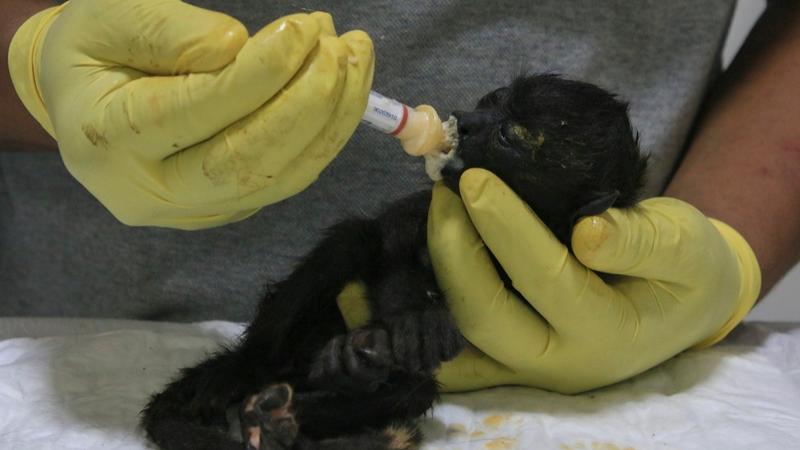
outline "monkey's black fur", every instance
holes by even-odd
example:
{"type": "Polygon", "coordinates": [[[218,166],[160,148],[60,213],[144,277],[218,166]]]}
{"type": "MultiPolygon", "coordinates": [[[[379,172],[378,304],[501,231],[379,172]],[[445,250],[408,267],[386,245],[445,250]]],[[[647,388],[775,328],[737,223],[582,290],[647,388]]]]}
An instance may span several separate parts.
{"type": "MultiPolygon", "coordinates": [[[[143,412],[143,425],[150,438],[164,450],[302,449],[402,449],[415,447],[420,437],[412,421],[430,409],[438,393],[432,370],[458,354],[466,344],[447,309],[428,256],[426,229],[430,193],[426,190],[392,204],[376,218],[347,220],[331,228],[325,237],[287,279],[275,285],[261,303],[256,316],[239,343],[186,370],[162,392],[155,394],[143,412]],[[366,285],[371,318],[368,325],[348,332],[337,308],[336,297],[349,281],[360,280],[366,285]],[[226,409],[237,406],[245,443],[237,442],[226,435],[226,409]]],[[[579,216],[599,213],[611,206],[626,207],[633,205],[643,181],[646,160],[641,155],[627,115],[627,105],[595,85],[566,80],[552,74],[522,77],[482,98],[473,112],[457,112],[459,140],[455,158],[442,170],[445,183],[458,194],[458,179],[467,168],[487,168],[506,182],[521,199],[528,203],[562,242],[569,244],[571,226],[579,216]]]]}

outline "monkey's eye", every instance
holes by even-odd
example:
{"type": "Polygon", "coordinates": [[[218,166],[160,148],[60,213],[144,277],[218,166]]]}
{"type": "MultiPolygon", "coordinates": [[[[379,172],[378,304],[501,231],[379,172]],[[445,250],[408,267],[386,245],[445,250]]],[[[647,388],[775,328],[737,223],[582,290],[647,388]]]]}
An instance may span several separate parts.
{"type": "Polygon", "coordinates": [[[510,132],[506,124],[501,124],[498,129],[497,134],[497,140],[499,144],[503,147],[508,148],[512,148],[513,146],[512,141],[508,133],[510,132]]]}

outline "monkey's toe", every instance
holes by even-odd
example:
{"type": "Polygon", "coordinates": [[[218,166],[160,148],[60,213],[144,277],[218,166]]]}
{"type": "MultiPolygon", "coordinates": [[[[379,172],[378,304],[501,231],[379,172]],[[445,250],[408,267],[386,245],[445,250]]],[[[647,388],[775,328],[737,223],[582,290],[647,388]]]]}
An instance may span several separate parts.
{"type": "Polygon", "coordinates": [[[247,450],[287,450],[291,448],[296,440],[299,428],[292,410],[293,389],[287,384],[278,384],[270,386],[261,392],[246,398],[243,403],[240,415],[241,419],[242,433],[247,450]]]}

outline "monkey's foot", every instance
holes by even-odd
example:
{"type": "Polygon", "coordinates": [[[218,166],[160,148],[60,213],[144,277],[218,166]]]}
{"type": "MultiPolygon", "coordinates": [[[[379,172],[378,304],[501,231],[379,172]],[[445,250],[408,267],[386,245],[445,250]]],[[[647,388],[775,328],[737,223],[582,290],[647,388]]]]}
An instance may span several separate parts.
{"type": "Polygon", "coordinates": [[[287,384],[277,384],[270,386],[258,394],[245,398],[240,411],[241,427],[246,450],[287,450],[292,448],[298,433],[298,426],[292,410],[293,389],[287,384]]]}

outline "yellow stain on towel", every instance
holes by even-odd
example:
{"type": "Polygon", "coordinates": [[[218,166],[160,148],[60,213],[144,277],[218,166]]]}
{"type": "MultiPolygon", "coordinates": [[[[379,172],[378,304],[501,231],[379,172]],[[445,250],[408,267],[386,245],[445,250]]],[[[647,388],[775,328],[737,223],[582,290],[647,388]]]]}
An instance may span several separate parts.
{"type": "Polygon", "coordinates": [[[580,442],[573,444],[561,444],[560,450],[636,450],[635,448],[630,446],[622,447],[612,443],[608,443],[598,442],[594,441],[589,445],[580,442]]]}
{"type": "Polygon", "coordinates": [[[482,423],[487,426],[494,427],[498,427],[508,420],[509,416],[507,415],[492,415],[485,418],[482,423]]]}
{"type": "Polygon", "coordinates": [[[506,450],[514,448],[515,440],[510,438],[503,437],[494,439],[487,443],[483,446],[488,450],[506,450]]]}

